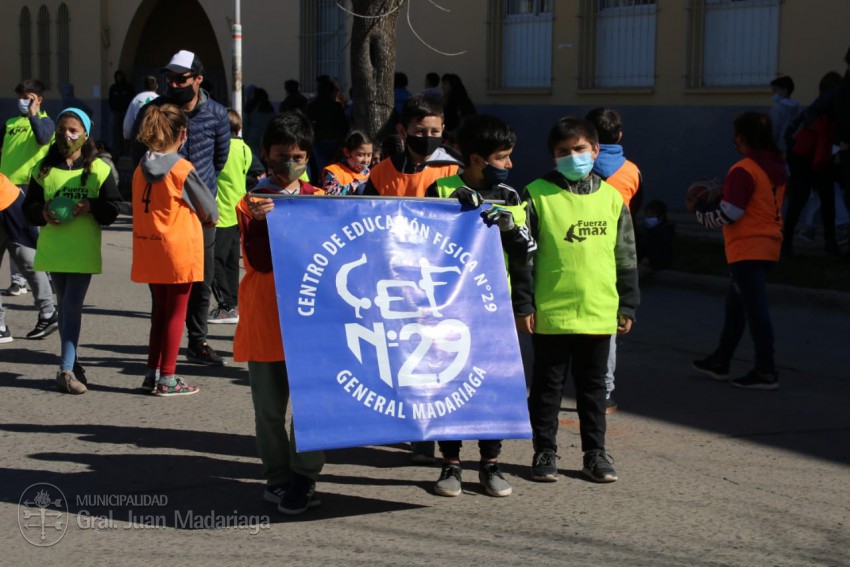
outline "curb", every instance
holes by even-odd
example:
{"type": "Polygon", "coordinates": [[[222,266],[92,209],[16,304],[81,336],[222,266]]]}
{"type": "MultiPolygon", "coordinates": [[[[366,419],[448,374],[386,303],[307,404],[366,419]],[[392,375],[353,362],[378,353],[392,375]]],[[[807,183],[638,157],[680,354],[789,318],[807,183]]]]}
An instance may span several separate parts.
{"type": "MultiPolygon", "coordinates": [[[[830,310],[850,313],[850,293],[827,289],[804,288],[780,284],[768,284],[768,291],[771,301],[778,303],[785,303],[815,307],[830,310]]],[[[725,294],[729,285],[729,279],[723,276],[705,275],[664,270],[649,274],[641,279],[641,287],[648,285],[659,285],[671,287],[695,289],[718,294],[725,294]]]]}

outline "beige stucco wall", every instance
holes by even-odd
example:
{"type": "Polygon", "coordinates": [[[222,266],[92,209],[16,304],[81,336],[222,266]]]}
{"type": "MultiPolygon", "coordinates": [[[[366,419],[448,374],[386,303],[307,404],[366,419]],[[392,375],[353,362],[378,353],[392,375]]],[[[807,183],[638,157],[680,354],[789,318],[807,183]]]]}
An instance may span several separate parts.
{"type": "MultiPolygon", "coordinates": [[[[686,6],[685,0],[658,0],[657,25],[656,84],[649,92],[579,91],[576,82],[580,43],[578,1],[556,0],[553,40],[553,88],[542,94],[493,93],[487,91],[488,0],[440,0],[436,3],[451,10],[445,13],[427,1],[413,0],[401,9],[397,31],[397,67],[408,74],[412,92],[422,90],[425,72],[454,72],[462,77],[474,101],[480,104],[530,104],[534,105],[589,104],[635,105],[721,105],[736,106],[765,104],[768,90],[694,92],[685,90],[686,6]],[[436,49],[447,52],[466,51],[455,57],[444,56],[422,45],[408,26],[408,10],[414,30],[436,49]]],[[[105,96],[115,70],[132,65],[140,31],[138,23],[156,0],[65,0],[71,14],[71,79],[80,98],[91,99],[105,96]]],[[[831,0],[786,0],[782,3],[778,72],[792,75],[798,86],[795,98],[806,102],[815,97],[817,80],[829,69],[844,71],[842,58],[849,42],[842,25],[850,19],[850,2],[831,0]]],[[[243,2],[243,83],[265,86],[273,100],[283,99],[283,80],[298,77],[299,55],[300,0],[258,3],[243,2]]],[[[47,98],[58,98],[55,20],[60,0],[23,1],[7,0],[0,2],[0,21],[7,22],[7,33],[0,35],[0,49],[9,56],[0,59],[0,71],[10,89],[20,77],[18,21],[22,5],[31,8],[34,74],[38,73],[37,12],[43,3],[51,14],[52,86],[47,98]]],[[[209,19],[228,77],[228,90],[232,85],[230,23],[233,7],[231,0],[199,0],[209,19]]],[[[182,47],[178,38],[164,38],[160,41],[173,42],[175,51],[182,47]]],[[[13,96],[7,91],[1,96],[13,96]]]]}

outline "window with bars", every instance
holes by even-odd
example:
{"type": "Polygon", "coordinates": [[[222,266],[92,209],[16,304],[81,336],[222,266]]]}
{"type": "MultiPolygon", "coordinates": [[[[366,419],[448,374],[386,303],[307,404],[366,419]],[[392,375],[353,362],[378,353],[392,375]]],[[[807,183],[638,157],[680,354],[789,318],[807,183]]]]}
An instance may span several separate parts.
{"type": "MultiPolygon", "coordinates": [[[[327,75],[338,80],[343,91],[347,92],[348,64],[350,24],[348,14],[337,5],[337,0],[301,0],[300,80],[301,90],[307,92],[314,92],[316,87],[316,77],[323,75],[327,75]]],[[[343,6],[350,9],[349,2],[343,1],[343,6]]]]}
{"type": "Polygon", "coordinates": [[[39,78],[44,84],[46,88],[50,88],[50,54],[50,21],[48,9],[44,4],[39,9],[37,19],[38,41],[38,66],[39,78]]]}
{"type": "Polygon", "coordinates": [[[492,89],[538,88],[550,88],[552,81],[552,40],[554,18],[553,11],[554,0],[490,0],[490,7],[488,43],[489,48],[488,75],[488,86],[492,89]]]}
{"type": "Polygon", "coordinates": [[[579,86],[583,88],[650,87],[655,83],[656,25],[656,0],[583,0],[581,14],[581,64],[579,86]]]}
{"type": "Polygon", "coordinates": [[[32,78],[32,54],[31,21],[30,12],[27,7],[22,7],[19,19],[20,37],[20,72],[21,80],[32,78]]]}
{"type": "Polygon", "coordinates": [[[69,27],[70,20],[67,5],[63,3],[59,5],[57,21],[57,39],[58,73],[58,82],[60,85],[70,83],[70,50],[69,27]]]}
{"type": "Polygon", "coordinates": [[[780,0],[689,0],[689,13],[688,86],[692,88],[710,87],[767,85],[776,75],[778,59],[780,0]]]}

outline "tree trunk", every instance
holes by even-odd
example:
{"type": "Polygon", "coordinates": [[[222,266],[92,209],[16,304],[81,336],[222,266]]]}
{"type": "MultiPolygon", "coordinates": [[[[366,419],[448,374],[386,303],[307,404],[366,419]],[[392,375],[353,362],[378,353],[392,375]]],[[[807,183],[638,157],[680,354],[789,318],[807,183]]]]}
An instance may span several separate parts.
{"type": "Polygon", "coordinates": [[[351,37],[351,68],[353,108],[352,113],[352,126],[366,132],[377,141],[391,129],[389,122],[394,102],[393,84],[396,62],[396,24],[400,11],[399,7],[406,0],[352,0],[352,10],[357,14],[364,16],[375,16],[387,14],[378,18],[372,17],[367,18],[354,16],[351,37]]]}

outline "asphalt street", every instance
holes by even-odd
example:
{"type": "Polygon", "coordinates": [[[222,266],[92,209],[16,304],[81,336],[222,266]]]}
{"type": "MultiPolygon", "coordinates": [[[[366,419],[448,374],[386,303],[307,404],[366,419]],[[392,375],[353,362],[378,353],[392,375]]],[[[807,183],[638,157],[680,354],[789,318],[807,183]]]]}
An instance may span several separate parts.
{"type": "MultiPolygon", "coordinates": [[[[847,366],[850,306],[848,295],[774,288],[771,293],[781,388],[774,392],[740,390],[700,376],[689,364],[714,348],[722,319],[724,280],[662,274],[645,282],[635,330],[620,342],[616,396],[622,409],[608,419],[607,445],[621,480],[604,486],[582,479],[577,419],[570,393],[563,399],[559,437],[561,480],[550,484],[530,482],[531,442],[506,441],[501,461],[515,492],[509,498],[489,498],[477,485],[477,449],[472,442],[465,447],[464,493],[458,498],[438,497],[431,490],[440,468],[412,465],[404,446],[367,447],[330,452],[318,486],[324,505],[296,518],[285,518],[262,499],[261,469],[254,444],[252,407],[245,366],[230,361],[233,325],[210,325],[210,342],[229,362],[216,370],[179,361],[178,371],[203,391],[184,399],[160,399],[139,392],[147,350],[149,296],[146,287],[129,282],[131,252],[129,219],[124,217],[104,234],[104,274],[95,277],[86,302],[80,354],[89,374],[89,393],[79,397],[60,393],[53,387],[59,348],[58,333],[38,342],[22,338],[36,321],[31,295],[3,299],[15,341],[0,345],[0,384],[4,398],[0,415],[0,542],[4,564],[69,565],[353,564],[720,565],[850,565],[850,411],[850,373],[847,366]],[[39,491],[52,502],[35,509],[39,491]],[[50,511],[64,515],[58,529],[50,511]]],[[[743,375],[753,363],[749,337],[745,337],[732,371],[743,375]]],[[[8,286],[8,267],[0,269],[0,287],[8,286]]]]}

